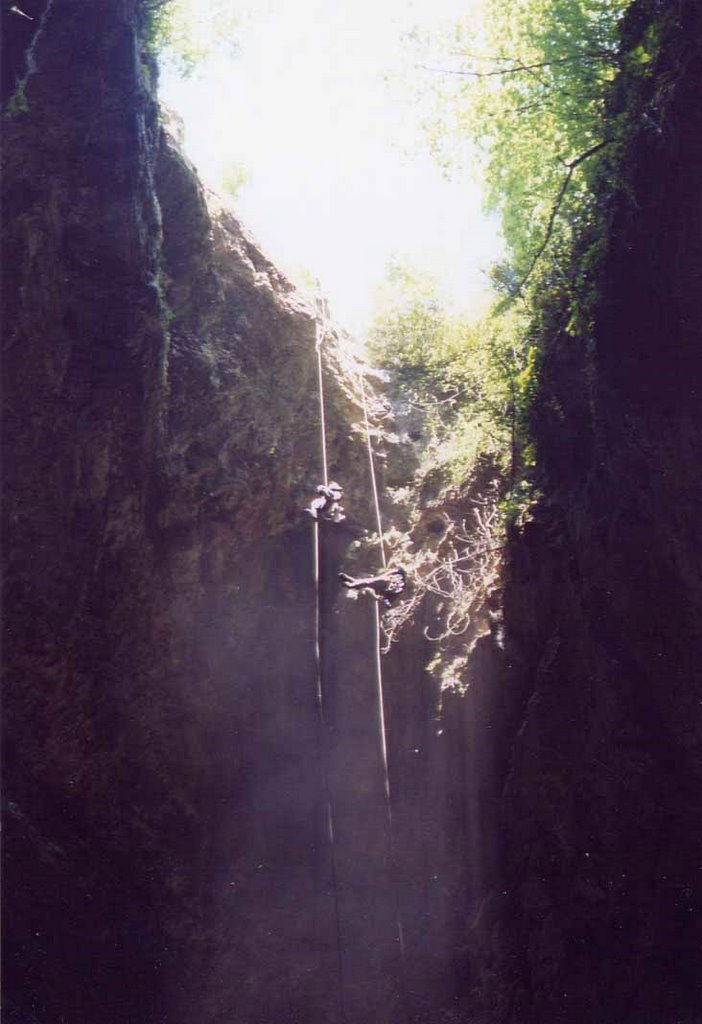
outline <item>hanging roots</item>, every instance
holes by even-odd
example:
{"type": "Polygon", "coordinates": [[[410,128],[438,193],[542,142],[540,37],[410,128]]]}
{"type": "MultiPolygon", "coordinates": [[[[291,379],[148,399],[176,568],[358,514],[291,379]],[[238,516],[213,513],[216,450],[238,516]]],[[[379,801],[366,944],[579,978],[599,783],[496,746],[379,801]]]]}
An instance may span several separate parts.
{"type": "Polygon", "coordinates": [[[432,624],[424,627],[424,635],[444,649],[453,638],[466,638],[459,645],[466,655],[478,638],[489,630],[491,611],[500,582],[503,546],[497,489],[493,487],[487,495],[473,500],[470,514],[458,524],[445,517],[445,532],[435,550],[411,551],[412,541],[408,534],[395,541],[392,561],[403,565],[411,582],[408,598],[383,614],[384,654],[396,642],[406,624],[417,619],[419,615],[433,620],[432,624]]]}

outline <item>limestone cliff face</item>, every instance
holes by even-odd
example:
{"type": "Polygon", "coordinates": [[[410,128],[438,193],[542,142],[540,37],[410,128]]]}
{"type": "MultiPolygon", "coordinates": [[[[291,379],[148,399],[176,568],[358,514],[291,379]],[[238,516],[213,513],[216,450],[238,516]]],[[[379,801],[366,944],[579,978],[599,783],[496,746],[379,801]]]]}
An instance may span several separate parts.
{"type": "Polygon", "coordinates": [[[340,595],[335,576],[350,540],[374,521],[356,377],[346,369],[333,336],[324,347],[330,473],[343,479],[350,525],[322,536],[322,633],[326,726],[323,731],[316,701],[312,525],[300,512],[321,477],[315,316],[226,210],[207,198],[177,146],[160,126],[152,86],[153,69],[140,44],[141,11],[134,0],[23,5],[36,21],[29,37],[8,35],[27,110],[14,107],[4,126],[4,648],[4,984],[7,1021],[155,1022],[390,1021],[443,999],[451,983],[454,909],[443,840],[447,762],[432,720],[433,694],[420,641],[388,662],[391,773],[396,777],[396,835],[390,844],[378,732],[371,607],[340,595]],[[327,832],[327,794],[331,795],[336,837],[334,864],[327,832]],[[398,908],[405,927],[406,957],[401,963],[397,931],[398,908]]]}
{"type": "MultiPolygon", "coordinates": [[[[623,163],[624,187],[611,200],[609,248],[602,265],[593,339],[578,338],[555,326],[547,336],[541,387],[534,413],[544,498],[534,522],[510,543],[505,604],[506,650],[490,680],[468,695],[478,716],[496,735],[496,758],[481,769],[487,871],[493,871],[492,889],[474,929],[476,958],[494,1019],[517,1024],[663,1024],[702,1021],[702,831],[699,812],[702,789],[700,529],[700,424],[702,300],[702,124],[700,120],[702,29],[699,4],[634,4],[627,24],[629,46],[636,47],[653,21],[662,47],[652,74],[623,82],[619,98],[636,129],[623,163]]],[[[565,323],[558,309],[551,323],[565,323]]]]}

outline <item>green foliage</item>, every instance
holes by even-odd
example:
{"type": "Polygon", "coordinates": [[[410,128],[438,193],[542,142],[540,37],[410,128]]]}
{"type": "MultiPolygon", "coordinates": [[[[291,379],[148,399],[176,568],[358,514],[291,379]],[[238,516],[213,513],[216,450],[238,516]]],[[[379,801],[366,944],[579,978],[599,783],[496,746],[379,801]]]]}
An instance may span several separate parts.
{"type": "Polygon", "coordinates": [[[292,277],[297,287],[306,295],[312,298],[320,294],[320,282],[312,270],[308,267],[304,265],[297,266],[292,277]]]}
{"type": "Polygon", "coordinates": [[[432,279],[404,266],[392,264],[378,298],[380,308],[368,335],[368,352],[375,364],[387,370],[415,406],[423,411],[430,438],[426,463],[442,467],[449,479],[456,482],[466,478],[485,455],[502,467],[507,477],[514,477],[520,456],[527,406],[533,393],[537,362],[535,353],[524,344],[525,314],[516,308],[498,315],[492,313],[476,321],[463,314],[452,314],[443,307],[432,279]]]}
{"type": "MultiPolygon", "coordinates": [[[[434,120],[431,137],[435,149],[449,166],[457,136],[468,136],[478,150],[485,175],[488,209],[501,213],[503,233],[510,250],[513,274],[512,293],[531,273],[545,248],[556,254],[565,251],[591,212],[596,156],[618,136],[617,125],[608,118],[606,100],[611,84],[622,63],[618,48],[619,24],[631,0],[512,0],[484,0],[483,25],[463,21],[440,45],[448,57],[431,62],[440,114],[434,120]]],[[[642,46],[628,58],[645,68],[651,56],[642,46]]]]}
{"type": "Polygon", "coordinates": [[[371,358],[379,365],[389,370],[415,401],[435,401],[439,396],[444,382],[443,357],[440,351],[450,326],[438,299],[435,280],[405,265],[394,262],[387,267],[385,283],[377,290],[376,303],[379,310],[369,333],[368,348],[371,358]]]}
{"type": "Polygon", "coordinates": [[[531,520],[545,499],[538,486],[548,484],[550,454],[557,450],[559,474],[567,456],[573,473],[580,473],[579,442],[596,415],[594,322],[600,308],[601,273],[609,245],[614,191],[635,200],[629,165],[636,131],[663,133],[665,110],[678,74],[665,48],[666,13],[647,27],[634,14],[619,26],[630,0],[484,0],[487,16],[482,34],[460,25],[446,47],[457,64],[447,65],[438,90],[442,117],[434,122],[433,142],[447,162],[466,135],[476,142],[484,164],[491,209],[499,211],[510,256],[490,272],[497,298],[490,313],[475,323],[447,314],[427,283],[395,273],[402,286],[376,321],[371,336],[372,354],[424,405],[430,427],[428,461],[448,471],[448,480],[462,485],[448,490],[443,503],[444,533],[438,542],[429,535],[426,516],[442,503],[432,478],[415,488],[418,528],[414,553],[406,543],[413,584],[412,595],[384,618],[388,644],[416,612],[420,598],[438,598],[439,628],[424,634],[442,645],[431,667],[447,687],[465,689],[472,643],[485,627],[500,633],[494,613],[504,539],[531,520]],[[472,500],[476,517],[456,521],[454,509],[466,510],[472,500]],[[490,497],[496,467],[502,473],[490,497]]]}
{"type": "Polygon", "coordinates": [[[628,126],[626,114],[615,112],[609,99],[613,81],[624,69],[629,76],[647,76],[660,46],[657,32],[651,30],[626,52],[620,42],[621,23],[630,0],[483,0],[480,21],[465,19],[440,40],[429,40],[433,53],[422,66],[430,74],[437,102],[429,136],[435,152],[448,170],[468,140],[483,171],[488,209],[499,214],[509,256],[489,272],[497,298],[490,313],[477,323],[447,315],[425,283],[396,275],[401,301],[389,304],[371,332],[371,354],[431,410],[432,457],[450,468],[451,479],[465,479],[482,456],[488,455],[505,472],[506,517],[520,522],[530,504],[527,479],[537,460],[529,429],[531,411],[539,391],[541,328],[539,310],[545,294],[570,311],[563,329],[579,336],[589,333],[597,297],[595,273],[606,249],[606,231],[598,191],[617,159],[628,126]],[[575,240],[579,246],[579,265],[572,267],[575,240]]]}
{"type": "Polygon", "coordinates": [[[517,482],[501,502],[500,509],[505,527],[515,527],[519,529],[523,528],[532,518],[533,511],[543,496],[529,478],[523,478],[517,482]]]}
{"type": "Polygon", "coordinates": [[[146,7],[148,17],[147,42],[149,49],[163,61],[173,67],[184,77],[190,76],[200,64],[214,53],[223,50],[235,54],[237,46],[236,34],[240,23],[240,18],[234,0],[151,0],[147,0],[146,7]]]}
{"type": "Polygon", "coordinates": [[[8,116],[12,118],[20,116],[29,112],[29,103],[26,96],[26,83],[23,79],[18,85],[14,93],[6,104],[4,113],[8,116]]]}
{"type": "Polygon", "coordinates": [[[238,200],[242,191],[251,182],[251,176],[250,172],[246,166],[240,162],[234,161],[230,161],[226,167],[222,177],[221,185],[224,192],[234,201],[238,200]]]}

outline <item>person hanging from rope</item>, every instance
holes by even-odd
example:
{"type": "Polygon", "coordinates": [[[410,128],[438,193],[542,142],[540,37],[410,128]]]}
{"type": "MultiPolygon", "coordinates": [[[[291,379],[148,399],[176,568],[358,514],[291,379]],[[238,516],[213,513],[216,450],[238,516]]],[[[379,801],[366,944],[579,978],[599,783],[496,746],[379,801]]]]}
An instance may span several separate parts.
{"type": "Polygon", "coordinates": [[[339,577],[345,587],[350,590],[369,590],[377,600],[382,602],[386,607],[391,607],[394,602],[404,590],[407,582],[406,571],[400,567],[395,567],[373,577],[366,577],[354,578],[345,573],[339,573],[339,577]]]}
{"type": "Polygon", "coordinates": [[[329,484],[319,484],[316,489],[316,496],[305,510],[313,519],[339,523],[345,520],[344,510],[340,503],[343,496],[343,491],[340,485],[334,481],[330,481],[329,484]]]}

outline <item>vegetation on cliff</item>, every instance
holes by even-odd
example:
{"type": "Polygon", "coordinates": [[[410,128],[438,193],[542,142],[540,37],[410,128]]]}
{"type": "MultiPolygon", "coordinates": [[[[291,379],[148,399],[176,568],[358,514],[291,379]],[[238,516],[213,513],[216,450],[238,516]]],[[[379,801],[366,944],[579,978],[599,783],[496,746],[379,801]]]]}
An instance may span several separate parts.
{"type": "Polygon", "coordinates": [[[231,0],[208,0],[197,3],[192,0],[144,0],[147,19],[146,42],[151,51],[173,66],[184,76],[192,74],[199,64],[216,51],[235,53],[237,46],[237,32],[240,16],[238,6],[231,0]]]}
{"type": "MultiPolygon", "coordinates": [[[[698,536],[699,476],[691,467],[700,445],[700,82],[702,78],[702,7],[688,0],[636,0],[619,18],[595,105],[585,106],[582,117],[597,113],[578,149],[565,147],[566,128],[557,136],[563,161],[545,200],[534,206],[536,189],[522,193],[523,223],[506,223],[511,256],[496,276],[502,291],[492,315],[520,311],[519,351],[530,353],[533,381],[520,410],[517,479],[542,492],[524,529],[507,531],[503,658],[486,677],[485,662],[495,658],[495,644],[484,644],[467,670],[455,661],[459,681],[472,683],[465,714],[471,720],[490,712],[491,748],[478,772],[494,803],[481,794],[478,829],[485,873],[493,872],[493,891],[466,929],[477,990],[465,1019],[512,1022],[553,1021],[698,1021],[700,919],[698,895],[700,746],[696,669],[700,640],[699,540],[698,536]]],[[[470,488],[453,507],[434,497],[434,514],[469,509],[470,488]]],[[[520,122],[508,127],[517,154],[522,117],[527,128],[532,111],[520,111],[520,122]]],[[[446,644],[445,665],[460,652],[460,637],[446,644]]],[[[525,50],[525,63],[541,63],[539,55],[525,50]]],[[[552,140],[543,129],[543,154],[552,140]]],[[[467,85],[480,93],[481,79],[467,85]]],[[[505,193],[500,208],[516,198],[505,193]]]]}
{"type": "MultiPolygon", "coordinates": [[[[528,426],[528,407],[533,395],[538,360],[534,327],[543,291],[567,286],[573,250],[586,229],[591,233],[603,195],[603,166],[611,173],[627,121],[609,102],[613,83],[621,70],[646,72],[655,52],[655,31],[646,32],[645,42],[627,49],[620,43],[620,24],[630,0],[576,0],[523,0],[511,6],[487,0],[480,25],[474,19],[458,24],[450,38],[423,41],[423,50],[440,52],[422,65],[435,92],[435,115],[428,128],[431,145],[449,173],[459,159],[465,137],[476,147],[487,188],[486,207],[500,216],[508,257],[489,271],[496,298],[488,314],[477,322],[445,313],[426,283],[407,271],[391,267],[388,280],[396,292],[370,332],[371,355],[412,387],[416,401],[448,404],[457,415],[437,421],[435,433],[452,452],[449,476],[461,479],[480,453],[496,458],[511,489],[533,462],[528,426]]],[[[582,274],[568,297],[581,310],[584,304],[582,274]]]]}
{"type": "Polygon", "coordinates": [[[441,506],[440,487],[448,487],[448,505],[462,492],[458,520],[447,514],[447,529],[455,535],[486,532],[472,519],[491,523],[483,548],[495,552],[488,569],[484,559],[457,561],[456,545],[447,547],[444,558],[413,555],[418,591],[433,592],[445,609],[440,636],[477,635],[469,621],[490,605],[508,526],[525,524],[539,501],[543,456],[563,428],[565,395],[556,395],[544,380],[543,359],[553,337],[564,334],[573,353],[583,353],[578,379],[569,397],[574,408],[587,405],[599,269],[609,243],[612,196],[627,189],[627,145],[642,124],[651,132],[659,132],[665,102],[674,84],[670,74],[655,78],[662,40],[675,12],[663,16],[629,0],[563,2],[559,0],[522,0],[508,9],[496,0],[487,0],[482,26],[472,21],[457,25],[450,38],[421,41],[426,55],[422,64],[435,89],[435,116],[429,127],[430,142],[449,173],[466,136],[477,146],[490,209],[500,216],[508,255],[490,271],[495,297],[491,307],[478,321],[443,309],[431,282],[405,267],[390,267],[381,310],[369,335],[369,352],[425,415],[426,449],[414,495],[419,523],[430,505],[441,506]],[[444,567],[445,587],[433,589],[438,559],[444,567]],[[490,490],[490,515],[480,510],[486,484],[490,490]],[[472,587],[453,567],[472,571],[472,587]]]}

